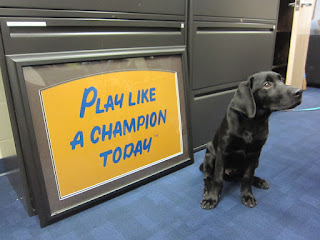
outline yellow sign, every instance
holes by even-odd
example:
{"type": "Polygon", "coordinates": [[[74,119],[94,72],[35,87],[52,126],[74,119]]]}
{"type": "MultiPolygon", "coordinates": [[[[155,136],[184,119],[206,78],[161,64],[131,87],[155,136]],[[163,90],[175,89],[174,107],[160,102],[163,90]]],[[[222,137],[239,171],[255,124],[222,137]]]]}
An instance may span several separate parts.
{"type": "Polygon", "coordinates": [[[176,73],[159,71],[126,71],[124,72],[115,72],[83,78],[41,90],[40,95],[52,161],[55,173],[58,192],[61,200],[110,182],[182,154],[183,151],[178,82],[176,73]]]}

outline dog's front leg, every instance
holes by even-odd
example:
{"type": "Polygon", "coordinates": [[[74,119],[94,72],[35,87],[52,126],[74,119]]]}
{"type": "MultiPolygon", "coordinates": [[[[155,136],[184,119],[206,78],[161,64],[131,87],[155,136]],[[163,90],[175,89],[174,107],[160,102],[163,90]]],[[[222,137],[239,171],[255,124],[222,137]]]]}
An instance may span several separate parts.
{"type": "Polygon", "coordinates": [[[256,166],[256,163],[258,159],[257,156],[251,156],[251,158],[249,161],[250,163],[243,176],[241,184],[241,192],[242,202],[245,206],[253,208],[254,207],[257,205],[257,202],[253,194],[252,190],[252,186],[254,174],[256,166]]]}
{"type": "MultiPolygon", "coordinates": [[[[214,163],[214,170],[210,172],[208,171],[204,171],[204,185],[205,183],[204,190],[204,196],[201,203],[201,207],[208,210],[216,207],[219,201],[220,196],[223,185],[223,181],[224,167],[222,155],[221,151],[218,149],[216,153],[215,160],[210,162],[214,163]]],[[[204,169],[206,169],[206,163],[205,161],[204,169]]]]}

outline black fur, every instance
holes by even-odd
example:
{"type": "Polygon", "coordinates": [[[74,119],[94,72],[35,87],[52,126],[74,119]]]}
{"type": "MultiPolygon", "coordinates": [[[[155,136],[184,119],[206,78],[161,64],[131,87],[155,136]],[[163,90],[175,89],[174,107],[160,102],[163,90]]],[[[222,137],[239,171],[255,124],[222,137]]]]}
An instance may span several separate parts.
{"type": "Polygon", "coordinates": [[[247,81],[241,82],[227,110],[227,112],[212,142],[208,143],[204,161],[199,168],[203,171],[204,177],[204,189],[201,207],[205,209],[210,209],[215,208],[218,204],[224,180],[232,181],[237,180],[241,180],[241,196],[243,204],[249,207],[255,207],[257,203],[252,191],[252,185],[259,188],[268,189],[269,185],[266,181],[258,177],[254,176],[255,169],[258,167],[260,152],[268,137],[268,122],[270,114],[275,111],[293,108],[301,103],[302,95],[302,90],[285,85],[280,75],[274,72],[259,72],[249,77],[247,81]]]}

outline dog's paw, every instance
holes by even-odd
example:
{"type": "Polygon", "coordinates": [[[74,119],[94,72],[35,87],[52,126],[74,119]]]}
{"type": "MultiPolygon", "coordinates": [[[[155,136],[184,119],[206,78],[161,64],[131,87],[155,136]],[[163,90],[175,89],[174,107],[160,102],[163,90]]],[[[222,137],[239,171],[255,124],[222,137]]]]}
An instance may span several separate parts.
{"type": "Polygon", "coordinates": [[[269,189],[269,185],[267,181],[258,177],[255,176],[253,180],[252,186],[253,185],[255,187],[262,189],[269,189]]]}
{"type": "Polygon", "coordinates": [[[201,207],[204,209],[208,210],[212,209],[216,207],[219,201],[219,197],[215,197],[213,196],[209,197],[207,196],[203,198],[201,202],[201,207]]]}
{"type": "Polygon", "coordinates": [[[242,203],[246,206],[252,208],[256,206],[257,205],[257,201],[253,195],[251,194],[244,194],[246,195],[242,195],[242,203]]]}

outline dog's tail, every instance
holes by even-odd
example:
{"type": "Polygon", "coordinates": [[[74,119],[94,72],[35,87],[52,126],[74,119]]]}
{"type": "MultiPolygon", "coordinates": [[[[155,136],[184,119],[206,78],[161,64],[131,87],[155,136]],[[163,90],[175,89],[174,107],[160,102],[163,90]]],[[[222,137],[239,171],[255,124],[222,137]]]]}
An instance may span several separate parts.
{"type": "MultiPolygon", "coordinates": [[[[206,159],[208,156],[209,154],[211,158],[213,156],[215,155],[215,151],[213,145],[214,144],[210,141],[207,145],[206,147],[205,160],[203,161],[206,161],[206,159]]],[[[201,163],[200,167],[199,165],[199,169],[202,173],[204,168],[203,164],[205,163],[201,163]]]]}

